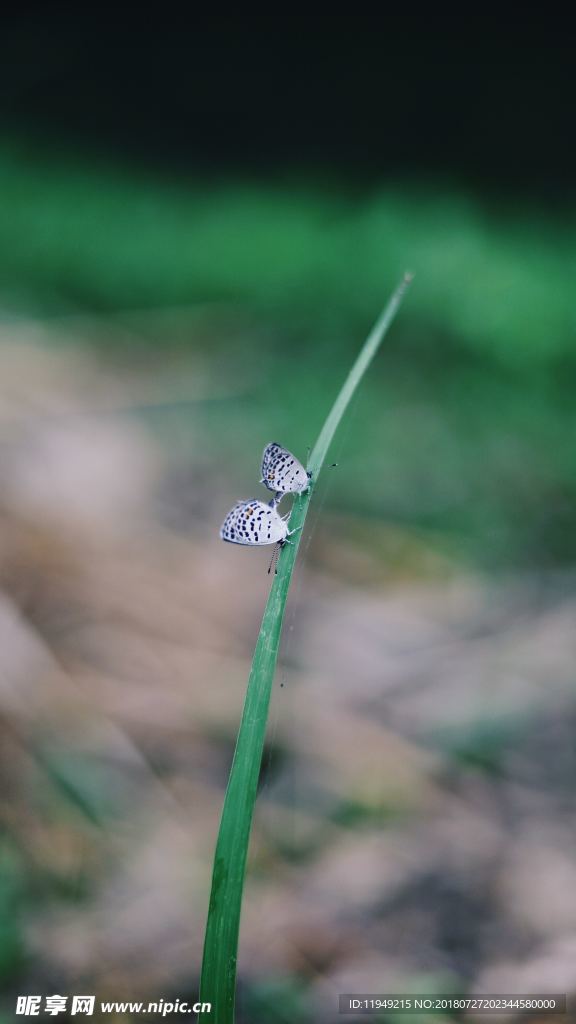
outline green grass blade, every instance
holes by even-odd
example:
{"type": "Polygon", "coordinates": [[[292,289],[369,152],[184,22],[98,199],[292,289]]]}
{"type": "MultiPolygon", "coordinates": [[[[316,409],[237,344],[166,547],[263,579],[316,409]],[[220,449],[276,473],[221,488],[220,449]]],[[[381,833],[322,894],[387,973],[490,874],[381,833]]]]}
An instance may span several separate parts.
{"type": "Polygon", "coordinates": [[[395,316],[412,277],[405,275],[364,344],[326,420],[310,456],[309,468],[312,473],[312,482],[308,492],[295,498],[289,527],[296,531],[292,543],[283,547],[278,560],[278,572],[272,584],[254,654],[236,746],[224,802],[214,861],[211,894],[206,929],[201,981],[200,1000],[213,1004],[210,1019],[219,1024],[233,1023],[238,938],[246,859],[264,742],[271,691],[277,660],[282,624],[288,591],[313,488],[324,462],[332,439],[350,401],[395,316]]]}

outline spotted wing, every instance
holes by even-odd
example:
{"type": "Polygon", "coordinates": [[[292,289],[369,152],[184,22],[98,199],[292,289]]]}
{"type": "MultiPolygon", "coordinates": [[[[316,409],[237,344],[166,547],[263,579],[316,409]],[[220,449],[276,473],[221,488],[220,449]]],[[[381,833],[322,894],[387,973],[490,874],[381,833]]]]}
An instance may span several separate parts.
{"type": "Polygon", "coordinates": [[[286,524],[276,511],[265,503],[255,499],[237,502],[228,514],[220,530],[220,536],[225,541],[242,545],[257,546],[272,544],[285,539],[287,532],[286,524]]]}
{"type": "Polygon", "coordinates": [[[291,452],[281,446],[275,441],[266,446],[263,454],[262,467],[262,481],[271,491],[283,493],[301,493],[308,488],[310,481],[308,474],[302,465],[291,452]]]}

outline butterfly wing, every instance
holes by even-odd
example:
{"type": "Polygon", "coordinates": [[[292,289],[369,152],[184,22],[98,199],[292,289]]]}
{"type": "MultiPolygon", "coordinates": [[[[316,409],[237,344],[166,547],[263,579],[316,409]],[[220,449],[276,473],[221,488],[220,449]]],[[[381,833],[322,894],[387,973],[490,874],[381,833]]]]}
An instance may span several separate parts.
{"type": "Polygon", "coordinates": [[[271,491],[282,493],[301,493],[308,488],[310,481],[308,474],[302,465],[291,452],[284,448],[276,442],[272,442],[264,449],[261,472],[262,476],[262,481],[271,491]]]}
{"type": "Polygon", "coordinates": [[[220,536],[225,541],[242,545],[253,546],[269,545],[284,540],[287,533],[287,526],[275,509],[256,499],[251,499],[243,501],[238,501],[228,514],[220,530],[220,536]]]}

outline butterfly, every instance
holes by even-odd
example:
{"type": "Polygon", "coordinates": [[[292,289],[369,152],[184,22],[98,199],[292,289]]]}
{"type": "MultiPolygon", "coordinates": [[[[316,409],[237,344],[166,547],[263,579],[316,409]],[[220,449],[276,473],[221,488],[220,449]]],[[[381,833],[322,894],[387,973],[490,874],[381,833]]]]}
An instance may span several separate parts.
{"type": "Polygon", "coordinates": [[[261,483],[281,498],[284,493],[302,493],[307,490],[310,484],[311,475],[289,450],[284,448],[276,442],[271,442],[266,447],[263,454],[261,470],[261,483]]]}
{"type": "Polygon", "coordinates": [[[288,538],[294,531],[289,531],[287,522],[290,512],[283,518],[276,510],[274,499],[269,505],[256,499],[238,500],[226,517],[220,531],[220,537],[225,541],[238,544],[259,546],[277,543],[282,547],[287,543],[291,543],[288,538]]]}

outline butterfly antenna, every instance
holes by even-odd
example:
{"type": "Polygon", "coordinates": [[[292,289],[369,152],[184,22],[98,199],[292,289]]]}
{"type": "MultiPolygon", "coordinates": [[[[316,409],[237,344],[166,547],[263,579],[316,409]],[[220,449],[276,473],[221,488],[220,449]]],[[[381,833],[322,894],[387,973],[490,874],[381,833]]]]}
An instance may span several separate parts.
{"type": "MultiPolygon", "coordinates": [[[[274,563],[277,559],[279,554],[280,548],[276,545],[271,558],[268,570],[268,574],[270,574],[274,563]]],[[[275,567],[275,575],[277,574],[277,570],[275,567]]]]}

